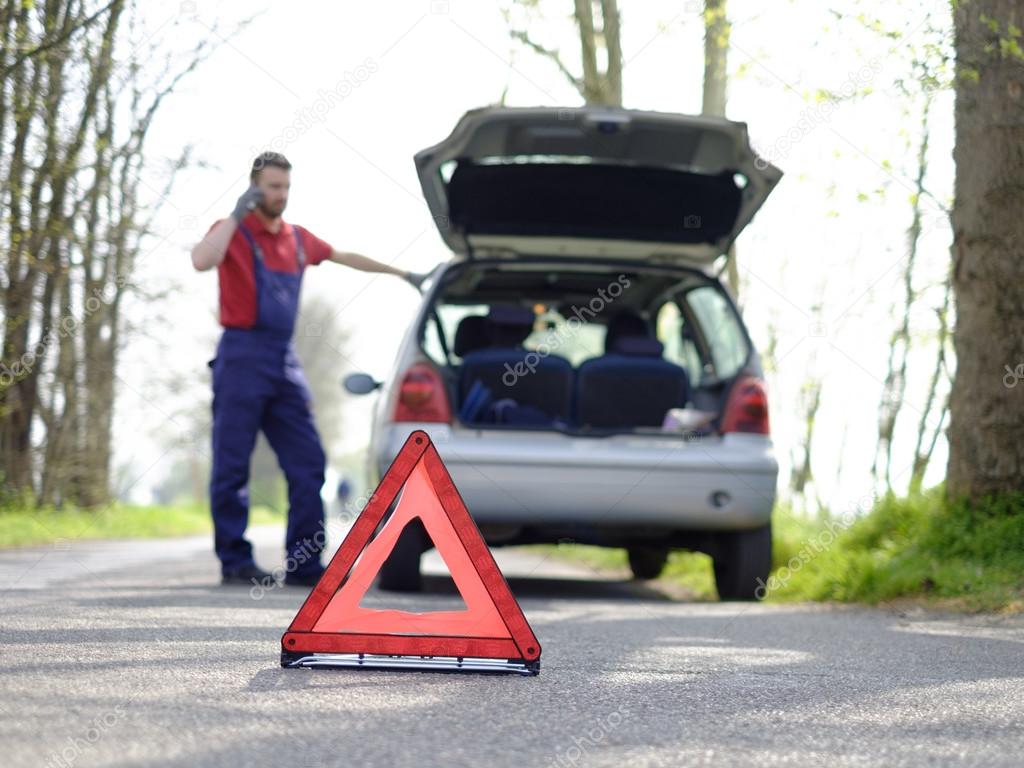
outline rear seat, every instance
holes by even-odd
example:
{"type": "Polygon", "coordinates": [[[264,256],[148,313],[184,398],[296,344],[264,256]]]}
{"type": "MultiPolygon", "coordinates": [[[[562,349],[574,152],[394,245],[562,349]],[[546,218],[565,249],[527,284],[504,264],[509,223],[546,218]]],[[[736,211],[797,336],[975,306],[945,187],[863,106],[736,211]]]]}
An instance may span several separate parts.
{"type": "Polygon", "coordinates": [[[662,359],[663,345],[654,338],[644,318],[631,311],[623,311],[609,320],[603,356],[584,361],[576,371],[574,420],[577,426],[601,429],[661,426],[667,411],[671,408],[684,407],[689,398],[689,379],[684,368],[662,359]]]}
{"type": "MultiPolygon", "coordinates": [[[[460,403],[465,403],[475,385],[474,402],[478,400],[480,386],[490,390],[490,403],[512,398],[517,407],[504,410],[508,421],[541,425],[568,422],[571,410],[573,371],[571,364],[564,358],[551,354],[544,356],[526,350],[522,344],[532,331],[534,314],[530,309],[509,305],[496,305],[491,307],[486,319],[487,347],[468,350],[464,353],[459,378],[460,403]]],[[[474,331],[468,329],[463,335],[473,336],[474,331]]],[[[472,420],[479,420],[483,414],[477,413],[472,420]]],[[[462,330],[461,322],[457,333],[462,330]]]]}

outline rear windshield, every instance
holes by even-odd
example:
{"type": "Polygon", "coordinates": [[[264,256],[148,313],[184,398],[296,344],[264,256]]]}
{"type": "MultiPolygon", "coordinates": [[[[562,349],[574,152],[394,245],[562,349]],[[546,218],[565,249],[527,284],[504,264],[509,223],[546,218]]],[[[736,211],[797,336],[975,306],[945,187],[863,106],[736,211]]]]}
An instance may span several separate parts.
{"type": "MultiPolygon", "coordinates": [[[[747,362],[751,349],[741,321],[732,304],[719,286],[700,277],[700,281],[661,294],[646,310],[651,331],[664,347],[663,358],[685,368],[693,385],[712,384],[735,376],[747,362]]],[[[537,300],[531,304],[527,295],[517,303],[531,309],[534,315],[533,330],[522,343],[524,350],[548,350],[568,360],[573,367],[605,353],[606,328],[602,317],[590,322],[572,322],[549,301],[537,300]]],[[[467,303],[464,296],[451,298],[441,297],[434,306],[423,332],[424,352],[438,364],[458,365],[462,361],[454,344],[460,323],[467,317],[485,318],[491,310],[492,303],[467,303]]]]}
{"type": "MultiPolygon", "coordinates": [[[[556,349],[558,355],[567,359],[573,366],[577,366],[585,360],[602,354],[604,349],[605,327],[599,323],[570,324],[560,313],[541,303],[532,306],[535,316],[534,329],[524,341],[523,346],[525,350],[556,349]]],[[[469,316],[486,317],[491,308],[489,304],[467,305],[442,303],[435,306],[436,315],[440,322],[449,351],[449,358],[456,362],[461,360],[454,347],[454,340],[460,321],[469,316]]],[[[444,363],[446,357],[436,322],[428,322],[425,332],[424,348],[428,355],[438,363],[444,363]]]]}

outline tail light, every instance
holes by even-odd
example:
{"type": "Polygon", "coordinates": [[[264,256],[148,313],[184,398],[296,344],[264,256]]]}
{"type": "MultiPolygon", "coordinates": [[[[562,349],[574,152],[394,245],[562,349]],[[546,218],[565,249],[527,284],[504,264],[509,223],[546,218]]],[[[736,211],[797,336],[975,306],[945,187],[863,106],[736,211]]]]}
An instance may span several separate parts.
{"type": "Polygon", "coordinates": [[[395,422],[450,422],[452,418],[445,385],[438,371],[426,362],[419,362],[412,365],[406,372],[399,387],[394,416],[395,422]]]}
{"type": "Polygon", "coordinates": [[[749,376],[743,376],[735,384],[728,399],[721,424],[721,433],[735,432],[765,434],[770,434],[767,394],[764,383],[761,379],[749,376]]]}

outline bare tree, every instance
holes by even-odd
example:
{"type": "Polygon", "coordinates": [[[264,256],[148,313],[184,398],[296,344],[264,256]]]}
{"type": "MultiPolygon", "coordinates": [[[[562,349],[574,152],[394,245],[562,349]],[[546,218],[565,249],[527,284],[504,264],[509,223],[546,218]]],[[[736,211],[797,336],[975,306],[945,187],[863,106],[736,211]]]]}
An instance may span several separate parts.
{"type": "MultiPolygon", "coordinates": [[[[78,0],[52,0],[37,4],[8,1],[0,14],[0,146],[12,146],[0,156],[0,198],[10,213],[0,225],[0,238],[7,250],[3,265],[3,336],[0,375],[0,483],[7,494],[32,494],[38,503],[97,505],[107,500],[110,493],[112,422],[117,360],[123,341],[123,302],[132,289],[136,263],[164,195],[144,201],[141,178],[146,169],[145,139],[165,97],[210,53],[210,42],[201,41],[182,64],[170,53],[159,59],[152,44],[138,51],[135,6],[123,0],[92,4],[78,0]]],[[[167,184],[184,161],[185,154],[173,166],[167,184]]]]}
{"type": "Polygon", "coordinates": [[[912,493],[922,489],[923,480],[949,411],[949,395],[941,396],[939,390],[942,383],[950,377],[948,346],[950,341],[949,315],[952,289],[950,278],[945,283],[942,305],[936,310],[939,326],[937,337],[937,352],[933,370],[929,380],[925,403],[919,417],[911,477],[909,487],[912,493]],[[937,405],[938,417],[934,420],[930,417],[937,405]]]}
{"type": "MultiPolygon", "coordinates": [[[[821,404],[823,380],[818,371],[818,356],[815,350],[808,361],[805,378],[801,386],[799,408],[799,414],[803,424],[803,431],[798,440],[791,448],[791,460],[790,489],[794,496],[802,500],[805,512],[810,506],[807,492],[808,486],[814,486],[813,447],[817,417],[821,404]]],[[[811,308],[813,323],[820,323],[823,311],[822,305],[818,303],[811,308]]],[[[819,511],[823,506],[815,493],[814,501],[819,511]]]]}
{"type": "Polygon", "coordinates": [[[882,476],[888,488],[892,488],[892,447],[898,419],[906,394],[909,356],[912,343],[911,318],[918,296],[914,283],[915,270],[922,230],[922,203],[924,195],[924,180],[927,173],[930,132],[930,118],[933,99],[931,90],[925,92],[916,162],[915,192],[911,202],[911,220],[907,235],[908,250],[902,273],[903,291],[900,323],[890,339],[887,367],[879,408],[878,444],[871,471],[874,477],[882,476]]]}
{"type": "MultiPolygon", "coordinates": [[[[910,487],[919,488],[944,419],[946,378],[948,301],[925,312],[924,304],[942,288],[943,280],[936,278],[936,266],[946,264],[943,249],[931,245],[926,238],[935,224],[948,220],[948,207],[928,186],[935,99],[952,87],[951,68],[952,51],[949,42],[949,17],[945,11],[925,4],[913,10],[922,14],[909,39],[903,30],[891,28],[886,22],[854,9],[847,14],[833,12],[840,21],[850,21],[856,29],[865,30],[893,46],[889,55],[896,73],[892,87],[909,120],[905,143],[907,157],[914,160],[906,172],[911,177],[906,245],[899,275],[902,291],[893,305],[894,328],[889,339],[886,372],[879,401],[877,442],[871,468],[872,475],[891,491],[894,482],[893,463],[906,464],[893,452],[898,436],[911,425],[907,422],[912,393],[910,386],[914,373],[910,365],[914,348],[935,348],[935,363],[929,382],[924,409],[919,414],[910,487]],[[936,327],[925,327],[934,314],[936,327]]],[[[863,92],[874,90],[870,83],[863,92]]]]}
{"type": "MultiPolygon", "coordinates": [[[[617,0],[573,0],[573,17],[580,43],[580,61],[579,68],[571,64],[560,50],[541,43],[524,28],[510,27],[510,35],[531,50],[551,61],[558,70],[579,93],[585,104],[621,106],[623,102],[622,87],[623,58],[621,44],[621,21],[617,0]]],[[[517,0],[516,4],[528,17],[535,18],[539,15],[539,0],[517,0]]],[[[506,9],[506,19],[512,24],[511,13],[506,9]]]]}

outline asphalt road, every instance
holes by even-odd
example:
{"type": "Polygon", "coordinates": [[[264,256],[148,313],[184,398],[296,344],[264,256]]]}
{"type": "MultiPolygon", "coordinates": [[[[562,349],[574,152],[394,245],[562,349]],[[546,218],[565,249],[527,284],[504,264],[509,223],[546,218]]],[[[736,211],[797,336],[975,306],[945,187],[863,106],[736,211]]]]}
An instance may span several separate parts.
{"type": "MultiPolygon", "coordinates": [[[[3,664],[0,670],[0,766],[368,766],[829,765],[1024,765],[1024,620],[1008,617],[970,617],[814,606],[733,605],[686,602],[629,582],[611,580],[529,555],[499,552],[499,561],[544,648],[540,677],[527,677],[356,670],[282,670],[278,659],[279,639],[305,595],[283,587],[255,599],[245,587],[220,587],[206,536],[169,542],[80,544],[0,553],[3,664]]],[[[421,598],[372,593],[371,604],[417,610],[458,607],[449,583],[437,576],[421,598]]],[[[260,531],[258,551],[265,565],[274,563],[278,531],[260,531]]]]}

